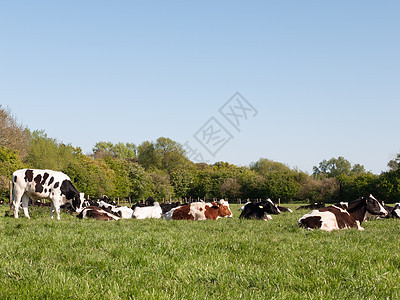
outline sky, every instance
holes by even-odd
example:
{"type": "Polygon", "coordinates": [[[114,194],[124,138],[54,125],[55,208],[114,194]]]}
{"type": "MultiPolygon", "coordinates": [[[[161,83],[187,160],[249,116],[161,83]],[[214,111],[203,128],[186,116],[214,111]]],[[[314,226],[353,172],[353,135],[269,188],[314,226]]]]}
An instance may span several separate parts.
{"type": "Polygon", "coordinates": [[[0,5],[0,105],[9,108],[18,121],[32,130],[44,130],[49,137],[82,149],[84,153],[90,153],[97,142],[104,141],[140,144],[144,141],[155,141],[160,137],[167,137],[183,145],[192,161],[225,161],[238,165],[247,165],[265,157],[310,173],[322,160],[342,156],[354,164],[362,164],[369,171],[379,174],[387,169],[387,162],[400,152],[399,126],[400,96],[400,2],[359,0],[349,1],[84,1],[38,1],[3,1],[0,5]]]}

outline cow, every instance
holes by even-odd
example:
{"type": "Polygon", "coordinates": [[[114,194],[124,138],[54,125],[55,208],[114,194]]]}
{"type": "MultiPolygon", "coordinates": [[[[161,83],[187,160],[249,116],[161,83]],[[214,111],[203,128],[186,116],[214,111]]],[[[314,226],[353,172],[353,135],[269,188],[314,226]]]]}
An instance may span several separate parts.
{"type": "Polygon", "coordinates": [[[299,219],[298,224],[300,226],[311,230],[317,228],[326,231],[330,231],[338,229],[352,228],[356,228],[359,230],[365,230],[361,226],[361,224],[364,219],[366,212],[368,212],[373,215],[381,215],[386,216],[387,212],[377,199],[375,199],[371,194],[366,198],[362,198],[348,203],[344,202],[316,210],[310,212],[299,219]]]}
{"type": "Polygon", "coordinates": [[[141,219],[151,218],[160,219],[162,216],[162,209],[159,203],[155,201],[153,206],[137,207],[134,210],[132,216],[132,218],[141,219]]]}
{"type": "Polygon", "coordinates": [[[99,207],[104,209],[109,210],[114,214],[118,214],[124,219],[128,219],[132,218],[133,211],[134,210],[126,206],[121,206],[110,204],[107,202],[102,200],[98,202],[99,206],[99,207]]]}
{"type": "Polygon", "coordinates": [[[400,203],[396,203],[391,213],[392,213],[392,216],[396,218],[400,218],[400,203]]]}
{"type": "Polygon", "coordinates": [[[325,207],[325,203],[323,202],[315,202],[315,203],[307,205],[301,206],[297,208],[296,209],[296,210],[305,209],[318,209],[323,208],[325,207]]]}
{"type": "Polygon", "coordinates": [[[21,201],[25,217],[30,218],[28,211],[29,198],[34,200],[43,199],[49,199],[51,202],[51,218],[53,218],[53,213],[56,212],[58,221],[60,218],[60,206],[69,203],[75,212],[79,213],[85,200],[83,193],[79,193],[72,183],[69,176],[61,172],[51,170],[29,169],[21,169],[16,171],[12,174],[13,192],[12,197],[13,201],[10,204],[10,209],[12,210],[14,206],[14,217],[18,219],[18,213],[21,201]]]}
{"type": "Polygon", "coordinates": [[[179,202],[173,202],[171,203],[161,203],[160,205],[162,210],[162,214],[165,214],[172,209],[177,207],[179,206],[186,205],[189,203],[182,204],[179,202]]]}
{"type": "Polygon", "coordinates": [[[278,208],[280,212],[288,212],[292,213],[294,211],[289,208],[277,205],[277,209],[278,208]]]}
{"type": "Polygon", "coordinates": [[[241,214],[239,217],[240,219],[244,218],[249,219],[265,220],[265,221],[269,220],[273,220],[270,214],[280,214],[280,210],[277,207],[272,201],[271,199],[266,199],[266,201],[258,202],[248,202],[241,208],[242,210],[241,214]]]}
{"type": "Polygon", "coordinates": [[[78,218],[83,219],[87,219],[91,218],[99,220],[119,220],[120,218],[111,212],[99,207],[100,206],[88,206],[83,209],[77,216],[78,218]]]}
{"type": "Polygon", "coordinates": [[[164,216],[166,220],[205,220],[209,219],[216,220],[223,217],[233,217],[232,213],[230,210],[228,202],[222,199],[218,201],[210,203],[202,202],[194,202],[189,204],[176,207],[167,212],[164,216]]]}

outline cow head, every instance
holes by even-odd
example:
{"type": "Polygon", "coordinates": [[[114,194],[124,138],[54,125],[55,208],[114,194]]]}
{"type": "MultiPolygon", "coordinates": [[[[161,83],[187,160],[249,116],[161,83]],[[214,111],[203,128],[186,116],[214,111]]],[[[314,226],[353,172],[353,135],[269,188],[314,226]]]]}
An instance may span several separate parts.
{"type": "Polygon", "coordinates": [[[232,217],[233,215],[229,207],[229,203],[226,201],[222,199],[215,203],[218,208],[218,216],[221,217],[232,217]]]}
{"type": "Polygon", "coordinates": [[[280,214],[280,211],[277,206],[273,203],[271,199],[268,198],[265,202],[261,202],[259,206],[260,206],[261,210],[262,208],[266,213],[273,214],[280,214]]]}
{"type": "Polygon", "coordinates": [[[388,213],[386,210],[377,199],[372,196],[372,194],[371,194],[365,199],[366,203],[366,207],[367,211],[368,212],[373,215],[382,215],[386,216],[388,213]]]}
{"type": "Polygon", "coordinates": [[[79,193],[75,195],[71,202],[72,207],[75,211],[79,213],[83,210],[85,201],[84,194],[85,193],[79,193]]]}

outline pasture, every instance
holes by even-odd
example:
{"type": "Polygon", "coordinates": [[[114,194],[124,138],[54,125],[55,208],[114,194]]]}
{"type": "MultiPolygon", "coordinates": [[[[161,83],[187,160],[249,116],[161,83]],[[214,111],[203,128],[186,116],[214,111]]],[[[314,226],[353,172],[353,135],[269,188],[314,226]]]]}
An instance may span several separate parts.
{"type": "MultiPolygon", "coordinates": [[[[310,231],[297,227],[297,220],[308,211],[296,211],[273,216],[273,221],[239,220],[238,205],[230,205],[235,217],[229,219],[194,221],[137,220],[133,219],[114,221],[79,220],[73,215],[62,213],[60,221],[50,219],[50,208],[30,207],[31,221],[21,216],[17,219],[4,216],[9,206],[3,205],[0,210],[0,299],[42,299],[65,298],[88,299],[315,299],[400,299],[400,293],[397,284],[400,277],[400,258],[399,247],[400,219],[375,220],[363,223],[364,231],[353,229],[332,232],[310,231]]],[[[297,205],[287,205],[293,209],[297,205]]]]}

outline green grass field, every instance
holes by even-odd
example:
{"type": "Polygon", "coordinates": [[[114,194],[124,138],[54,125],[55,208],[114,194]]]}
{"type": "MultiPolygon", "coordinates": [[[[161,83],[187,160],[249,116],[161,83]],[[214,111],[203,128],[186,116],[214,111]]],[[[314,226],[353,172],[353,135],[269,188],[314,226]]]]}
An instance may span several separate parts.
{"type": "Polygon", "coordinates": [[[239,220],[238,205],[231,205],[235,218],[210,221],[123,220],[108,222],[92,220],[79,220],[75,216],[63,213],[60,221],[50,219],[50,209],[30,207],[31,220],[21,217],[17,219],[4,216],[9,206],[0,206],[0,299],[52,299],[56,298],[97,299],[312,299],[400,299],[398,284],[400,273],[399,240],[400,234],[400,220],[374,220],[362,224],[366,231],[358,231],[354,229],[331,232],[309,231],[297,227],[297,221],[305,212],[284,213],[273,217],[272,221],[239,220]]]}

